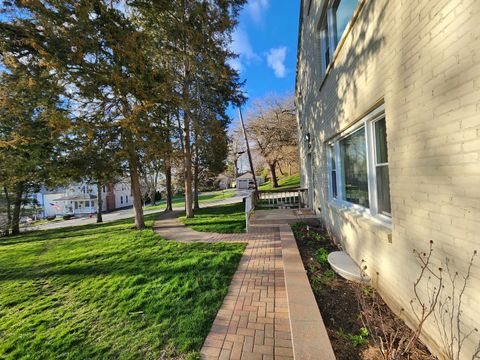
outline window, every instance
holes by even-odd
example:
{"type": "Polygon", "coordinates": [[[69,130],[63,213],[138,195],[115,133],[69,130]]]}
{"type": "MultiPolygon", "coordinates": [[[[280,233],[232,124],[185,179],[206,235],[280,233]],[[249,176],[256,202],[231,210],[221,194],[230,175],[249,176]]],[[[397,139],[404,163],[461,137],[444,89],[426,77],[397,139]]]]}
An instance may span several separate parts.
{"type": "Polygon", "coordinates": [[[340,153],[342,164],[343,179],[342,183],[344,199],[349,202],[360,205],[369,209],[368,179],[367,168],[365,132],[365,128],[363,127],[352,134],[346,137],[340,141],[340,153]]]}
{"type": "Polygon", "coordinates": [[[388,154],[386,124],[383,104],[357,124],[352,130],[329,143],[329,193],[331,198],[340,200],[351,206],[358,206],[367,210],[370,214],[386,220],[391,216],[391,210],[389,180],[388,154]]]}
{"type": "Polygon", "coordinates": [[[78,203],[76,200],[74,203],[74,208],[77,209],[79,208],[78,203]]]}
{"type": "Polygon", "coordinates": [[[333,60],[335,51],[358,5],[358,0],[333,0],[326,3],[318,28],[320,36],[320,48],[321,58],[322,74],[326,73],[328,67],[333,60]]]}
{"type": "Polygon", "coordinates": [[[378,212],[390,216],[391,210],[389,182],[388,159],[388,152],[386,136],[386,122],[384,117],[374,123],[375,154],[375,166],[378,206],[378,212]]]}
{"type": "Polygon", "coordinates": [[[104,184],[102,187],[103,193],[105,193],[106,189],[104,184]]]}
{"type": "Polygon", "coordinates": [[[333,11],[335,22],[335,32],[334,36],[335,40],[335,49],[342,37],[346,29],[348,24],[352,17],[358,4],[358,0],[336,0],[333,6],[333,11]]]}
{"type": "Polygon", "coordinates": [[[128,203],[128,195],[126,195],[125,198],[125,202],[128,203]]]}
{"type": "Polygon", "coordinates": [[[121,196],[120,199],[121,204],[123,204],[123,196],[121,196]]]}
{"type": "Polygon", "coordinates": [[[321,58],[322,74],[325,74],[328,66],[330,63],[330,51],[329,30],[327,18],[327,13],[324,13],[320,28],[320,44],[321,58]]]}
{"type": "Polygon", "coordinates": [[[331,197],[333,198],[337,198],[338,194],[337,185],[336,164],[335,153],[335,148],[333,144],[332,143],[329,147],[329,151],[330,171],[330,181],[331,197]]]}

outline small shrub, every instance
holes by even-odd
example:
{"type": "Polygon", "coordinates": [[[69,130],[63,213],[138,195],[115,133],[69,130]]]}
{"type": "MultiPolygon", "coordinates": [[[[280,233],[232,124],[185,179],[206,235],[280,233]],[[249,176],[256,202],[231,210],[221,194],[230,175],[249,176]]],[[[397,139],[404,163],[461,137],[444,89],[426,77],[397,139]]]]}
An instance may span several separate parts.
{"type": "Polygon", "coordinates": [[[328,253],[329,254],[327,250],[323,248],[319,248],[315,255],[316,260],[319,262],[322,267],[329,267],[328,257],[328,253]]]}
{"type": "Polygon", "coordinates": [[[71,214],[66,214],[68,215],[64,215],[63,218],[65,220],[69,220],[73,218],[75,216],[71,214]]]}
{"type": "Polygon", "coordinates": [[[292,232],[293,230],[294,236],[298,239],[302,239],[302,241],[306,234],[305,232],[307,225],[306,223],[302,222],[299,222],[297,223],[291,225],[292,232]]]}
{"type": "Polygon", "coordinates": [[[324,240],[324,239],[321,234],[313,230],[309,230],[307,233],[307,236],[314,240],[318,242],[323,242],[324,240]]]}
{"type": "Polygon", "coordinates": [[[321,276],[315,275],[314,274],[311,278],[312,287],[315,292],[319,293],[324,283],[324,282],[321,276]]]}
{"type": "Polygon", "coordinates": [[[368,344],[368,339],[369,333],[367,328],[363,327],[359,329],[359,333],[355,335],[354,334],[346,333],[341,328],[338,332],[338,335],[350,341],[354,348],[355,347],[363,346],[367,344],[368,344]]]}
{"type": "Polygon", "coordinates": [[[336,275],[334,271],[330,269],[325,271],[324,271],[322,275],[322,280],[323,284],[327,285],[329,283],[334,279],[336,275]]]}

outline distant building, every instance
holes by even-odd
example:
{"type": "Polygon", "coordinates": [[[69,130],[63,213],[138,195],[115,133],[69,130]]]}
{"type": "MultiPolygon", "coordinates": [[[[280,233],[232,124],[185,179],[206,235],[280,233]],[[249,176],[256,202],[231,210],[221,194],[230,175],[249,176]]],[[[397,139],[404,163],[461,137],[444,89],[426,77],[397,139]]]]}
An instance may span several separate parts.
{"type": "Polygon", "coordinates": [[[220,189],[228,189],[232,187],[233,187],[233,178],[224,174],[220,174],[215,178],[214,183],[215,186],[220,189]]]}
{"type": "MultiPolygon", "coordinates": [[[[42,215],[43,218],[59,215],[72,215],[85,216],[91,214],[96,213],[98,208],[97,193],[97,186],[84,183],[76,183],[63,188],[49,190],[43,189],[38,193],[33,196],[37,200],[39,205],[43,208],[42,215]]],[[[106,212],[127,207],[132,206],[133,202],[133,197],[131,193],[130,182],[123,180],[116,183],[102,186],[102,212],[106,212]]]]}
{"type": "MultiPolygon", "coordinates": [[[[252,172],[248,172],[241,175],[236,178],[236,186],[237,190],[245,190],[254,188],[254,184],[252,172]]],[[[262,177],[256,176],[257,186],[262,185],[265,181],[266,180],[262,177]]]]}

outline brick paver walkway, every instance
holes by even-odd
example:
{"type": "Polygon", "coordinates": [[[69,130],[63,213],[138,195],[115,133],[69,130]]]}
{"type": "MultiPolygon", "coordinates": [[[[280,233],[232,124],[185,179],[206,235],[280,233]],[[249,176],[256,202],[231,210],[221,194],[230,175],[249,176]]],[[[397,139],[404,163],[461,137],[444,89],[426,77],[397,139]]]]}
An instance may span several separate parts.
{"type": "Polygon", "coordinates": [[[165,238],[185,242],[203,241],[210,242],[225,241],[246,242],[247,246],[223,303],[201,350],[202,358],[207,359],[257,359],[261,360],[274,359],[280,360],[293,359],[292,341],[286,295],[281,245],[278,230],[255,234],[224,234],[202,233],[186,228],[177,220],[177,214],[173,214],[156,222],[155,231],[165,238]]]}

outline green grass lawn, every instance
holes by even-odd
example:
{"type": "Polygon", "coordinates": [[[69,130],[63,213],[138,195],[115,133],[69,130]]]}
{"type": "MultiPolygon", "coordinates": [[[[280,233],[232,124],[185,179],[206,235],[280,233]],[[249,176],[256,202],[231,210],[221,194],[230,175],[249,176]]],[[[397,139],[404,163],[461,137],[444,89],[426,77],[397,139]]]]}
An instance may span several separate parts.
{"type": "MultiPolygon", "coordinates": [[[[229,198],[235,196],[236,190],[234,189],[227,189],[227,190],[208,192],[199,194],[199,202],[204,203],[221,200],[229,198]]],[[[181,207],[185,205],[184,196],[181,196],[172,198],[172,205],[175,207],[181,207]]],[[[165,199],[153,206],[149,206],[145,207],[145,210],[149,210],[164,209],[165,207],[165,199]]]]}
{"type": "Polygon", "coordinates": [[[189,219],[182,217],[180,219],[185,225],[195,230],[203,232],[228,233],[240,233],[245,232],[245,208],[243,202],[231,204],[214,206],[197,210],[194,212],[195,218],[189,219]]]}
{"type": "MultiPolygon", "coordinates": [[[[199,358],[199,351],[225,295],[244,249],[243,244],[183,244],[165,240],[153,233],[152,229],[137,231],[132,229],[132,219],[102,224],[41,231],[0,240],[0,359],[120,359],[199,358]]],[[[154,220],[152,215],[147,217],[150,226],[154,220]]]]}
{"type": "MultiPolygon", "coordinates": [[[[300,178],[299,174],[294,174],[296,175],[289,176],[278,180],[278,183],[279,187],[275,188],[275,190],[279,190],[283,189],[294,188],[300,187],[300,178]]],[[[259,190],[272,190],[272,184],[270,181],[260,185],[259,190]]]]}

